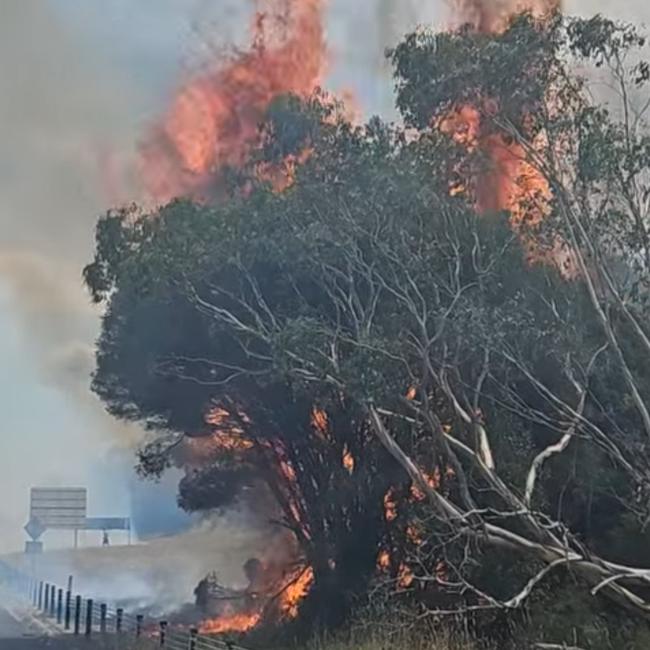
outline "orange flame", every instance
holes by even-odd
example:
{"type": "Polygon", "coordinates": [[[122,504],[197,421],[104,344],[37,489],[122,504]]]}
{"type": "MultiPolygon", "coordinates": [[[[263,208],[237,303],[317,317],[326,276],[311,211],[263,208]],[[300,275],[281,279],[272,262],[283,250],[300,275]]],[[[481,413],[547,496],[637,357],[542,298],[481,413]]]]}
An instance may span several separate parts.
{"type": "MultiPolygon", "coordinates": [[[[427,483],[432,489],[436,490],[440,487],[441,481],[441,474],[439,468],[436,468],[432,474],[422,471],[427,483]]],[[[422,490],[414,483],[411,487],[411,497],[417,501],[422,501],[426,499],[426,496],[422,490]]]]}
{"type": "Polygon", "coordinates": [[[382,550],[379,555],[377,559],[377,568],[383,571],[390,569],[391,564],[391,560],[390,553],[386,550],[382,550]]]}
{"type": "Polygon", "coordinates": [[[394,488],[390,488],[385,495],[383,501],[385,518],[387,522],[391,522],[395,520],[398,516],[397,505],[397,500],[395,496],[395,492],[394,488]]]}
{"type": "Polygon", "coordinates": [[[257,612],[253,613],[235,613],[204,621],[199,627],[200,634],[220,634],[232,632],[239,632],[241,633],[249,631],[255,627],[261,621],[261,613],[257,612]]]}
{"type": "Polygon", "coordinates": [[[398,573],[397,579],[397,583],[400,588],[405,589],[411,586],[415,579],[414,573],[410,567],[403,563],[400,566],[398,573]]]}
{"type": "Polygon", "coordinates": [[[314,407],[312,411],[311,422],[312,425],[320,435],[323,438],[327,438],[328,428],[328,416],[325,410],[314,407]]]}
{"type": "MultiPolygon", "coordinates": [[[[512,139],[497,133],[483,134],[483,114],[495,113],[499,109],[490,98],[486,98],[483,106],[460,106],[440,124],[440,128],[453,136],[456,141],[466,146],[469,150],[478,149],[488,157],[487,169],[481,172],[471,183],[477,206],[480,212],[509,211],[514,230],[521,232],[530,262],[534,262],[551,258],[559,265],[567,266],[557,251],[544,252],[538,243],[526,236],[524,231],[527,226],[537,226],[549,214],[552,195],[549,184],[543,174],[529,163],[524,148],[512,139]]],[[[459,21],[482,33],[498,33],[507,28],[509,22],[517,13],[528,11],[537,17],[547,16],[561,8],[561,0],[456,0],[456,14],[459,21]]],[[[461,180],[450,187],[450,194],[455,195],[471,189],[461,180]]],[[[541,146],[545,143],[533,142],[534,147],[541,146]]]]}
{"type": "Polygon", "coordinates": [[[413,544],[417,546],[421,545],[424,540],[421,529],[412,524],[406,527],[406,534],[409,541],[413,544]]]}
{"type": "Polygon", "coordinates": [[[342,463],[344,468],[351,474],[354,472],[355,466],[355,461],[354,457],[347,447],[345,446],[343,454],[342,463]]]}
{"type": "Polygon", "coordinates": [[[241,168],[259,139],[259,126],[267,108],[275,98],[290,93],[305,97],[311,95],[318,86],[325,67],[326,52],[323,24],[323,0],[264,0],[264,10],[257,11],[252,29],[252,46],[225,63],[219,61],[205,73],[197,76],[181,88],[165,118],[154,128],[141,149],[142,175],[146,189],[154,200],[161,202],[185,195],[201,198],[219,181],[220,173],[227,167],[241,168]]]}
{"type": "Polygon", "coordinates": [[[312,567],[307,567],[296,580],[288,585],[286,589],[282,592],[280,602],[280,608],[284,616],[288,618],[295,618],[298,614],[300,603],[308,593],[314,581],[314,572],[312,567]]]}
{"type": "Polygon", "coordinates": [[[244,431],[229,422],[229,412],[221,408],[217,407],[210,410],[205,417],[205,422],[216,430],[208,439],[209,443],[215,450],[224,451],[245,451],[251,449],[254,445],[253,441],[245,437],[244,431]]]}

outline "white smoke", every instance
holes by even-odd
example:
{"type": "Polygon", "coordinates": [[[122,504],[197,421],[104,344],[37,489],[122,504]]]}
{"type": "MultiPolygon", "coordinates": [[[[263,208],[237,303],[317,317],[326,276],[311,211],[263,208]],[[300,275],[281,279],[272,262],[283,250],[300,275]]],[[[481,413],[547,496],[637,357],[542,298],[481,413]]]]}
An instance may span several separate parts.
{"type": "Polygon", "coordinates": [[[21,529],[27,519],[29,486],[87,484],[101,514],[127,514],[126,481],[134,463],[131,458],[117,477],[102,469],[104,456],[113,445],[130,445],[139,434],[137,429],[114,422],[89,390],[94,341],[98,330],[98,313],[90,304],[81,282],[81,269],[91,256],[94,222],[117,199],[117,191],[129,192],[129,180],[119,177],[123,158],[129,158],[141,128],[147,100],[134,80],[110,62],[93,38],[92,25],[77,31],[73,20],[64,20],[62,10],[67,0],[52,3],[41,0],[3,0],[0,24],[0,290],[0,355],[4,358],[0,375],[0,410],[4,429],[0,441],[0,486],[4,495],[0,507],[0,550],[19,547],[25,537],[21,529]]]}
{"type": "Polygon", "coordinates": [[[565,8],[567,13],[589,17],[599,13],[614,19],[633,23],[638,25],[647,24],[650,19],[650,4],[644,0],[626,0],[618,2],[614,0],[565,0],[565,8]]]}
{"type": "Polygon", "coordinates": [[[69,576],[73,576],[73,587],[76,592],[109,604],[125,606],[129,612],[144,610],[153,616],[171,613],[193,602],[195,586],[209,573],[216,572],[221,584],[235,588],[246,588],[247,582],[242,569],[245,562],[253,557],[263,557],[269,538],[269,531],[251,526],[249,522],[233,513],[226,517],[217,517],[205,521],[190,531],[171,537],[163,537],[151,540],[145,545],[82,549],[76,552],[64,550],[55,551],[34,559],[21,556],[11,559],[27,572],[34,569],[41,579],[65,588],[69,576]]]}

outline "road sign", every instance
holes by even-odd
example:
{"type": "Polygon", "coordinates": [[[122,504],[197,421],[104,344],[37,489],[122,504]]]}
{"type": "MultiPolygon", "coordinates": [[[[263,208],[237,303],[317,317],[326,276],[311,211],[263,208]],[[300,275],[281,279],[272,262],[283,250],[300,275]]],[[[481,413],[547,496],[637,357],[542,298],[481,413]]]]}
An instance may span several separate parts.
{"type": "Polygon", "coordinates": [[[42,554],[43,550],[43,543],[39,541],[26,541],[25,552],[28,555],[38,555],[42,554]]]}
{"type": "Polygon", "coordinates": [[[33,516],[25,526],[24,529],[27,533],[34,541],[38,540],[47,528],[38,517],[33,516]]]}
{"type": "Polygon", "coordinates": [[[30,520],[38,519],[46,529],[76,530],[85,528],[87,509],[87,488],[31,488],[30,520]]]}
{"type": "Polygon", "coordinates": [[[114,531],[119,530],[130,530],[130,518],[104,517],[93,517],[91,518],[87,518],[84,528],[86,530],[99,530],[106,531],[110,530],[114,531]]]}

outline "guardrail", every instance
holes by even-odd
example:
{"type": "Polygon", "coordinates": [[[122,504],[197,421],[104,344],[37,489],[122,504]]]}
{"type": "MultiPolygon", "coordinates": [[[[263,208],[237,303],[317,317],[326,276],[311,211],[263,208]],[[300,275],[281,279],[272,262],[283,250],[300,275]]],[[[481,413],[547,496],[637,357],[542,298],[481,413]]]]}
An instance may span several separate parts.
{"type": "Polygon", "coordinates": [[[197,628],[181,629],[170,627],[168,621],[146,619],[141,615],[131,615],[122,608],[114,608],[107,603],[75,593],[49,582],[39,580],[20,571],[8,564],[0,561],[0,579],[15,594],[56,625],[61,633],[89,637],[96,635],[106,636],[111,635],[133,640],[138,648],[162,648],[166,650],[247,650],[242,647],[217,638],[201,635],[197,628]]]}

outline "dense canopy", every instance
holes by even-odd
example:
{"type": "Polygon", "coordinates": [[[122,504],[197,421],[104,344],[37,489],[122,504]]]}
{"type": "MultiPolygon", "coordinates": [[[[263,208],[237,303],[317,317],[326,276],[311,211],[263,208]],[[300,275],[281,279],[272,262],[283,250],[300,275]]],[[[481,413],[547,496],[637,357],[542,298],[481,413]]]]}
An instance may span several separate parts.
{"type": "Polygon", "coordinates": [[[334,103],[320,95],[305,103],[286,96],[269,110],[261,141],[244,169],[231,170],[229,190],[209,205],[178,199],[148,215],[135,208],[108,213],[98,224],[96,257],[84,274],[95,301],[106,304],[93,387],[115,416],[148,422],[153,440],[140,454],[144,473],[157,473],[173,462],[187,468],[179,499],[187,509],[206,510],[227,506],[253,489],[266,516],[290,530],[300,550],[297,563],[314,571],[314,581],[303,607],[304,615],[328,624],[341,622],[371,583],[384,579],[414,611],[510,611],[537,602],[528,598],[540,586],[552,583],[556,594],[575,587],[595,613],[599,597],[646,616],[648,442],[650,438],[647,323],[649,151],[643,113],[626,110],[645,89],[647,67],[625,62],[645,43],[633,30],[604,21],[537,21],[523,15],[501,35],[414,33],[391,53],[404,126],[391,126],[374,119],[364,126],[352,125],[334,103]],[[622,110],[594,102],[588,82],[574,72],[578,64],[618,75],[630,90],[622,110]],[[303,160],[279,188],[269,172],[290,154],[303,160]]]}

